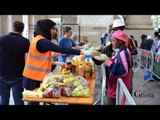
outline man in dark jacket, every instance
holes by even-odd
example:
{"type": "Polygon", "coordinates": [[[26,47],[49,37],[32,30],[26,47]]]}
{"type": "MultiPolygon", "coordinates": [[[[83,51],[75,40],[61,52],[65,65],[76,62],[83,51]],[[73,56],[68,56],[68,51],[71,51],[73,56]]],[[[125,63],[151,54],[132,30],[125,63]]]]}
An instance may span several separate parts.
{"type": "Polygon", "coordinates": [[[22,33],[24,29],[24,23],[23,23],[19,21],[15,21],[13,24],[14,31],[6,35],[1,36],[0,39],[0,105],[9,105],[10,91],[12,89],[13,96],[15,105],[24,105],[24,103],[22,100],[22,94],[23,90],[22,83],[22,73],[24,68],[25,62],[25,58],[27,51],[28,53],[30,43],[28,39],[24,38],[22,35],[22,33]]]}

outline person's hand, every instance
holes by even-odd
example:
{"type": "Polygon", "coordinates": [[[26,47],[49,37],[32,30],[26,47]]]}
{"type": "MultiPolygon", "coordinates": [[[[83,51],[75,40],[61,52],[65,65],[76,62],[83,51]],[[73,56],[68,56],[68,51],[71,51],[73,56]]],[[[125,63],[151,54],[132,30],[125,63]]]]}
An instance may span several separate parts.
{"type": "Polygon", "coordinates": [[[62,62],[57,62],[57,61],[53,63],[56,65],[61,65],[63,67],[67,66],[66,65],[66,63],[62,62]]]}
{"type": "Polygon", "coordinates": [[[109,59],[107,56],[103,57],[98,56],[94,56],[94,58],[100,61],[108,61],[109,59]]]}
{"type": "Polygon", "coordinates": [[[86,55],[97,56],[98,55],[98,51],[92,50],[87,50],[81,49],[81,53],[82,55],[86,55]]]}
{"type": "Polygon", "coordinates": [[[92,51],[92,57],[98,56],[98,51],[94,51],[96,50],[92,51]]]}
{"type": "Polygon", "coordinates": [[[57,64],[62,66],[63,67],[67,66],[66,65],[66,63],[62,62],[57,62],[57,64]]]}
{"type": "Polygon", "coordinates": [[[62,54],[60,53],[54,52],[53,54],[53,58],[57,58],[62,54]]]}
{"type": "Polygon", "coordinates": [[[89,48],[89,44],[86,44],[82,46],[85,48],[89,48]]]}
{"type": "Polygon", "coordinates": [[[81,51],[80,54],[83,55],[84,55],[84,49],[79,50],[81,51]]]}

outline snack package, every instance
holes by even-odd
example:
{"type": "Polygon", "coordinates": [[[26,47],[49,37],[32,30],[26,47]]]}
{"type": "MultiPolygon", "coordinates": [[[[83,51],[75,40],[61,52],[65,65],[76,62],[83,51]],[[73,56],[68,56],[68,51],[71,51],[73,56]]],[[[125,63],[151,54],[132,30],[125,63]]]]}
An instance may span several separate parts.
{"type": "Polygon", "coordinates": [[[43,98],[43,93],[42,92],[32,91],[28,90],[24,90],[22,94],[23,94],[23,97],[27,97],[36,98],[43,98]]]}

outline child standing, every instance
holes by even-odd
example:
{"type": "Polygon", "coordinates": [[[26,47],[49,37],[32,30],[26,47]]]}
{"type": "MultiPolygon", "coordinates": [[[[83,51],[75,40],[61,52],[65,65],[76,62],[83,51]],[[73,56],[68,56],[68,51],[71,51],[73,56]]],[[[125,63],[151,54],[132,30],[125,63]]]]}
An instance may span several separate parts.
{"type": "Polygon", "coordinates": [[[100,58],[99,56],[95,56],[94,58],[100,60],[105,60],[105,63],[108,68],[110,72],[110,76],[108,86],[108,104],[111,105],[115,105],[116,101],[116,92],[117,82],[118,78],[121,78],[129,91],[130,89],[130,84],[132,69],[131,55],[129,50],[125,44],[125,40],[127,39],[127,36],[125,32],[121,30],[117,30],[112,34],[110,39],[111,39],[113,49],[119,49],[119,50],[115,57],[111,59],[112,58],[100,58]]]}

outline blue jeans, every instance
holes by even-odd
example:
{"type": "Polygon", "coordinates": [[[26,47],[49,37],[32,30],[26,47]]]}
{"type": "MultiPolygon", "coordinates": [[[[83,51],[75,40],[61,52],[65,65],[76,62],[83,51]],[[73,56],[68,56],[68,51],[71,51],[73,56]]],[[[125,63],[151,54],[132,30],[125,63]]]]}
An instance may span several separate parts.
{"type": "Polygon", "coordinates": [[[22,83],[22,77],[20,78],[4,78],[0,77],[0,105],[9,105],[10,93],[10,92],[12,88],[12,93],[14,101],[14,104],[17,105],[24,105],[24,103],[22,99],[22,94],[23,90],[22,83]]]}

